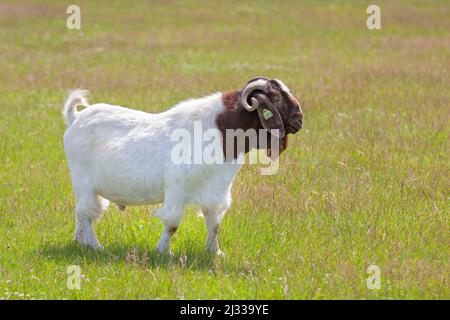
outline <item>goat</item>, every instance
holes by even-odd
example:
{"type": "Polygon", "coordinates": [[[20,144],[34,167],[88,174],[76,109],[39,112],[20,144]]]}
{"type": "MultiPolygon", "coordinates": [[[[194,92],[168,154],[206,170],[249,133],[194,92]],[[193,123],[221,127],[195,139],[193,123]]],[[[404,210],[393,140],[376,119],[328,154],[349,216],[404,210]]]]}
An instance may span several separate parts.
{"type": "MultiPolygon", "coordinates": [[[[93,229],[93,222],[98,219],[112,201],[122,210],[127,206],[163,203],[155,215],[162,220],[164,228],[156,249],[161,253],[169,251],[170,240],[177,229],[184,214],[185,205],[192,204],[199,206],[205,218],[207,230],[207,250],[222,255],[217,239],[219,224],[231,203],[231,188],[233,180],[242,165],[230,162],[226,150],[232,148],[234,159],[254,147],[246,145],[242,148],[228,145],[224,135],[227,129],[279,130],[279,153],[287,148],[287,135],[296,133],[302,128],[303,116],[299,102],[280,80],[259,77],[250,80],[242,90],[217,93],[198,99],[184,101],[162,113],[154,114],[102,103],[89,105],[87,101],[87,91],[77,90],[71,92],[64,105],[63,114],[68,127],[64,135],[64,146],[76,201],[75,207],[76,221],[75,240],[94,249],[102,249],[93,229]],[[174,164],[170,157],[174,142],[170,135],[174,130],[182,128],[191,132],[195,121],[200,121],[205,129],[216,129],[222,137],[223,158],[228,164],[174,164]],[[85,106],[82,111],[77,111],[77,106],[85,106]]],[[[264,144],[258,141],[258,147],[264,145],[269,149],[268,143],[264,144]]]]}

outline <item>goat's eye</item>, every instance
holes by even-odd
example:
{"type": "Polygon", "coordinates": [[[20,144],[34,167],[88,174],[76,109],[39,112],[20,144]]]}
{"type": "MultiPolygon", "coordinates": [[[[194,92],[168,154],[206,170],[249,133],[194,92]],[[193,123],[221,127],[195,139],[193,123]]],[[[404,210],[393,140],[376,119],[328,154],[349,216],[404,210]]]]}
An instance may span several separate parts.
{"type": "Polygon", "coordinates": [[[282,99],[278,96],[273,96],[272,100],[273,100],[274,103],[277,103],[282,99]]]}

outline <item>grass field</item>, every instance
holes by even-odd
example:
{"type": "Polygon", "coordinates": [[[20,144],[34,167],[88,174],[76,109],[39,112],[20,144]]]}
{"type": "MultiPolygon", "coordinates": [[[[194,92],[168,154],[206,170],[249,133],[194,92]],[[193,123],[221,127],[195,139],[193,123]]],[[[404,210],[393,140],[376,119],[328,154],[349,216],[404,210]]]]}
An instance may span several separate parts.
{"type": "Polygon", "coordinates": [[[72,1],[0,1],[0,299],[102,299],[107,298],[266,299],[449,299],[449,233],[450,149],[449,138],[450,4],[446,1],[375,1],[381,8],[382,31],[366,29],[366,8],[372,1],[287,1],[213,2],[75,1],[81,8],[81,30],[66,29],[66,8],[72,1]],[[128,208],[122,213],[112,206],[96,225],[97,234],[105,249],[101,254],[77,246],[72,240],[75,222],[73,195],[62,143],[65,126],[60,113],[68,89],[82,87],[91,90],[91,102],[108,102],[152,112],[163,110],[184,99],[218,91],[242,88],[247,80],[258,75],[281,78],[301,101],[305,117],[304,129],[290,139],[290,148],[283,154],[278,175],[260,177],[257,166],[245,166],[234,183],[233,204],[223,222],[219,239],[226,258],[213,258],[204,252],[206,233],[203,220],[190,207],[172,243],[174,257],[160,256],[154,250],[163,225],[149,214],[149,207],[128,208]],[[66,268],[78,264],[83,273],[80,290],[68,290],[66,268]],[[367,266],[378,265],[381,271],[381,289],[367,289],[367,266]]]}

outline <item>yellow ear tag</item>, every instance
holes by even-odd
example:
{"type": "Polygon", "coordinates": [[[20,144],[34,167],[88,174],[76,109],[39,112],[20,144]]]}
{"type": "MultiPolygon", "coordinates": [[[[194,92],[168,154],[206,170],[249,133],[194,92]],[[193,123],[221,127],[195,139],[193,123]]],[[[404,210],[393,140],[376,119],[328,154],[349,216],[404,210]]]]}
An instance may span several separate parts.
{"type": "Polygon", "coordinates": [[[273,115],[273,114],[270,110],[264,109],[263,110],[263,118],[266,120],[270,119],[273,115]]]}

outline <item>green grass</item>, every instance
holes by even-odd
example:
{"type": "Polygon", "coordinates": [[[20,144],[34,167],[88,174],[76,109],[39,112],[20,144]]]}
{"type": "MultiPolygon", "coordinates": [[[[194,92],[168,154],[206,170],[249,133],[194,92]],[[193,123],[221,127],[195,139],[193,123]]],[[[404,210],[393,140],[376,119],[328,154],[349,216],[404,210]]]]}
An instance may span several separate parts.
{"type": "Polygon", "coordinates": [[[0,299],[32,298],[81,299],[125,298],[264,299],[407,299],[414,298],[449,299],[449,133],[450,5],[445,1],[379,1],[383,30],[369,31],[365,26],[367,1],[196,2],[81,1],[82,30],[66,30],[66,3],[58,1],[2,1],[0,10],[0,299]],[[222,224],[219,239],[227,258],[213,258],[204,252],[206,233],[203,220],[190,207],[172,243],[174,258],[159,256],[154,250],[163,225],[144,207],[129,208],[123,213],[111,207],[95,227],[105,250],[101,254],[78,247],[72,240],[74,228],[74,201],[62,143],[65,126],[60,115],[67,89],[81,87],[91,90],[91,102],[108,102],[154,112],[187,98],[222,90],[239,89],[256,74],[279,78],[286,82],[302,103],[305,119],[304,129],[290,140],[290,147],[282,156],[279,175],[260,176],[255,166],[244,167],[234,183],[233,204],[222,224]],[[66,269],[70,264],[82,267],[81,290],[68,290],[66,269]],[[381,268],[381,289],[372,291],[366,287],[367,267],[373,263],[381,268]]]}

